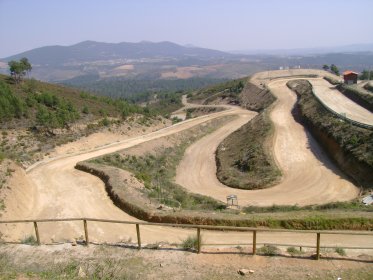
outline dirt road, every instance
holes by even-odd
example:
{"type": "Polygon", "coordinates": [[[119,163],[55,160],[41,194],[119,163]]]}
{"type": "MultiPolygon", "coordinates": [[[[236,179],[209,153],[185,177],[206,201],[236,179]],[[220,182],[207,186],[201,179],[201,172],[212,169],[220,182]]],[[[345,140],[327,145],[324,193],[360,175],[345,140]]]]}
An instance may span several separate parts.
{"type": "MultiPolygon", "coordinates": [[[[74,169],[77,162],[130,147],[148,141],[175,133],[217,117],[228,115],[235,115],[239,117],[227,125],[193,145],[188,150],[185,158],[181,164],[190,163],[191,169],[185,165],[183,186],[198,193],[205,193],[224,200],[227,193],[237,193],[237,191],[213,184],[217,181],[213,169],[214,149],[225,136],[252,118],[256,114],[245,110],[232,107],[227,110],[189,120],[167,128],[142,136],[129,139],[79,154],[72,154],[45,160],[29,168],[27,176],[32,180],[35,187],[31,210],[24,213],[24,218],[62,218],[85,217],[116,219],[132,221],[138,220],[115,207],[105,191],[103,182],[98,178],[74,169]],[[197,189],[194,180],[200,180],[207,175],[208,181],[202,181],[197,189]],[[190,186],[186,177],[193,179],[190,186]],[[194,159],[189,158],[194,152],[194,159]]],[[[315,143],[299,124],[295,123],[290,113],[290,109],[295,101],[295,96],[282,81],[271,84],[271,88],[279,99],[276,110],[273,110],[272,117],[276,125],[275,156],[284,172],[284,179],[281,184],[273,188],[261,191],[245,192],[246,198],[242,198],[244,193],[239,193],[239,201],[242,205],[244,202],[261,205],[281,204],[290,203],[306,204],[336,200],[346,200],[356,196],[357,190],[353,185],[341,177],[330,162],[324,157],[315,143]]],[[[136,240],[135,226],[129,225],[115,225],[95,223],[89,223],[89,232],[91,241],[127,241],[136,240]]],[[[42,242],[71,240],[83,236],[83,224],[76,222],[55,224],[39,224],[42,242]]],[[[143,243],[153,243],[164,241],[180,243],[187,236],[196,232],[189,230],[151,226],[141,226],[143,243]]],[[[258,242],[265,242],[315,244],[315,236],[310,234],[275,233],[259,233],[258,242]]],[[[203,235],[206,243],[249,243],[252,235],[245,233],[204,232],[203,235]]],[[[340,245],[368,245],[373,246],[373,240],[366,240],[360,237],[324,236],[323,244],[340,245]]],[[[11,225],[6,227],[4,240],[18,240],[33,233],[31,225],[25,229],[11,225]]],[[[179,171],[177,181],[181,180],[179,171]]]]}
{"type": "MultiPolygon", "coordinates": [[[[277,162],[284,174],[282,182],[276,186],[267,189],[250,191],[246,190],[233,189],[220,183],[216,177],[216,166],[214,154],[219,143],[232,132],[229,128],[224,127],[195,143],[187,149],[184,157],[177,170],[176,182],[191,191],[213,197],[225,202],[227,195],[236,194],[240,205],[254,205],[263,206],[296,204],[301,205],[324,203],[334,201],[343,201],[352,199],[358,195],[358,190],[351,182],[347,181],[334,165],[321,150],[319,146],[309,133],[305,131],[304,127],[295,121],[291,113],[296,97],[294,93],[286,87],[287,80],[280,80],[269,84],[270,89],[278,99],[277,103],[271,114],[271,118],[275,125],[274,155],[277,162]]],[[[245,120],[241,118],[242,123],[245,120]]]]}
{"type": "Polygon", "coordinates": [[[344,95],[338,90],[324,79],[310,79],[314,92],[322,102],[326,104],[330,108],[334,111],[340,114],[344,115],[349,119],[365,124],[369,125],[373,125],[373,113],[354,102],[350,99],[344,95]]]}

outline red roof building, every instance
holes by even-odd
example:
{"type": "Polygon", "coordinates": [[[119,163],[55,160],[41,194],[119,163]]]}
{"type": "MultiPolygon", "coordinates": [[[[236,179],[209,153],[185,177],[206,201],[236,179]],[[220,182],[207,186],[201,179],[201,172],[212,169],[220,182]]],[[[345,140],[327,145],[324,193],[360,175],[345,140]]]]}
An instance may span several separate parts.
{"type": "Polygon", "coordinates": [[[357,84],[358,77],[358,73],[351,71],[346,71],[343,73],[344,83],[347,84],[357,84]]]}

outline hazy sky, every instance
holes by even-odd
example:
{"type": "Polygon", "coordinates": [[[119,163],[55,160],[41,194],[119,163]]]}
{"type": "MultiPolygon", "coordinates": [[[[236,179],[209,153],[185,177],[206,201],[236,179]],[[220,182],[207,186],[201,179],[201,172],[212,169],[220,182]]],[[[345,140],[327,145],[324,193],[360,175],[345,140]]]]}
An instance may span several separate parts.
{"type": "Polygon", "coordinates": [[[372,30],[373,26],[373,0],[260,0],[112,0],[0,0],[0,58],[38,47],[49,45],[70,45],[85,40],[92,40],[108,42],[166,41],[224,50],[277,49],[333,46],[373,42],[372,30]]]}

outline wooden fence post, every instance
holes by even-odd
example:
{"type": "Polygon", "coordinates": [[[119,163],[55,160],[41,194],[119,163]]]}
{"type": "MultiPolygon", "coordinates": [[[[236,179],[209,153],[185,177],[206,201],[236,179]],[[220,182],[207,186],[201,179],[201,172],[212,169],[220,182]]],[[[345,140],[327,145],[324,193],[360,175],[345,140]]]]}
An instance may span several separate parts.
{"type": "Polygon", "coordinates": [[[200,229],[198,226],[197,231],[197,253],[199,254],[201,251],[201,236],[200,229]]]}
{"type": "Polygon", "coordinates": [[[320,233],[317,233],[317,242],[316,246],[317,244],[316,249],[316,260],[319,260],[320,256],[320,233]]]}
{"type": "Polygon", "coordinates": [[[256,236],[257,232],[255,229],[253,232],[253,241],[252,254],[255,255],[256,255],[256,236]]]}
{"type": "Polygon", "coordinates": [[[140,225],[138,224],[136,224],[137,239],[138,243],[138,248],[140,251],[141,247],[141,242],[140,229],[140,225]]]}
{"type": "Polygon", "coordinates": [[[89,244],[89,238],[88,233],[87,220],[84,219],[83,221],[84,225],[85,239],[85,245],[88,246],[89,244]]]}
{"type": "Polygon", "coordinates": [[[34,226],[35,232],[37,243],[38,245],[42,244],[40,242],[40,238],[38,228],[37,222],[35,221],[33,222],[34,226]]]}

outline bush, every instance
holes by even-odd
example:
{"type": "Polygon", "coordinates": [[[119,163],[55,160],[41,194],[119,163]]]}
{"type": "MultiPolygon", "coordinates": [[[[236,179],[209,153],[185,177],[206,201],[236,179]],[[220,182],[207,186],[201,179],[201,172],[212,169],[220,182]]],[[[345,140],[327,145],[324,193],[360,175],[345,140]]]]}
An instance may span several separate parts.
{"type": "Polygon", "coordinates": [[[346,256],[346,253],[344,249],[339,247],[336,247],[335,250],[335,252],[339,254],[341,256],[346,256]]]}
{"type": "Polygon", "coordinates": [[[82,110],[82,113],[87,114],[89,113],[89,108],[85,105],[82,110]]]}
{"type": "Polygon", "coordinates": [[[261,254],[265,255],[266,256],[273,256],[279,253],[281,251],[278,248],[272,245],[264,245],[264,246],[258,249],[258,253],[261,254]]]}
{"type": "Polygon", "coordinates": [[[302,254],[302,251],[301,251],[294,247],[288,247],[287,250],[288,253],[292,255],[297,255],[302,254]]]}
{"type": "Polygon", "coordinates": [[[26,237],[22,240],[21,241],[22,244],[32,245],[36,245],[37,243],[37,242],[34,236],[33,235],[29,235],[31,236],[26,237]]]}
{"type": "Polygon", "coordinates": [[[198,248],[198,240],[196,236],[188,236],[187,239],[184,240],[181,245],[183,249],[188,250],[197,250],[198,248]]]}
{"type": "Polygon", "coordinates": [[[22,102],[20,98],[19,98],[13,94],[10,88],[5,82],[1,81],[0,82],[0,121],[4,121],[10,119],[14,117],[20,118],[25,111],[25,107],[23,102],[22,102]]]}

